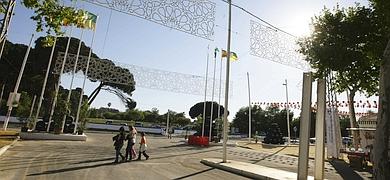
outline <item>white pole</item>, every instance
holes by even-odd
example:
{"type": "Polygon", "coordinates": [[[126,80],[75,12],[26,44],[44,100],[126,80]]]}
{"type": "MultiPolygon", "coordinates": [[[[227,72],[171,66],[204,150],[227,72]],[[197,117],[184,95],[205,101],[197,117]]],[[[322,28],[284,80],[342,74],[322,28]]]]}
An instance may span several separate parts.
{"type": "Polygon", "coordinates": [[[1,104],[4,91],[5,85],[4,83],[2,86],[2,88],[0,96],[0,106],[1,108],[1,104]]]}
{"type": "MultiPolygon", "coordinates": [[[[221,104],[220,106],[221,97],[221,93],[222,77],[222,63],[223,65],[222,61],[222,57],[221,55],[220,68],[220,74],[219,81],[220,79],[219,84],[219,93],[218,108],[218,122],[220,119],[220,110],[221,104]]],[[[217,126],[217,135],[218,137],[219,129],[219,123],[217,126]]]]}
{"type": "Polygon", "coordinates": [[[248,95],[249,109],[248,107],[249,111],[249,117],[248,119],[249,123],[248,121],[249,128],[248,133],[249,143],[251,143],[251,122],[252,124],[251,119],[251,105],[250,90],[250,83],[249,76],[249,72],[247,72],[248,86],[248,95]]]}
{"type": "MultiPolygon", "coordinates": [[[[54,99],[52,104],[51,111],[49,118],[49,126],[52,119],[54,112],[58,96],[59,91],[59,87],[61,83],[61,77],[64,70],[65,65],[67,58],[69,48],[72,35],[72,33],[73,27],[70,27],[70,32],[68,38],[67,45],[66,47],[64,56],[60,72],[58,76],[58,80],[57,85],[55,91],[54,99]]],[[[63,133],[63,128],[61,128],[61,133],[63,133]]],[[[34,124],[34,130],[35,128],[35,122],[34,124]]]]}
{"type": "MultiPolygon", "coordinates": [[[[31,47],[32,42],[34,37],[34,34],[32,34],[31,37],[29,44],[29,45],[25,54],[18,77],[13,93],[14,94],[10,97],[12,101],[16,95],[22,78],[24,71],[25,66],[28,58],[31,47]]],[[[13,106],[11,104],[8,108],[8,109],[5,121],[3,125],[4,132],[5,131],[6,131],[13,106]]]]}
{"type": "Polygon", "coordinates": [[[302,104],[301,102],[302,107],[300,123],[300,131],[299,135],[300,135],[298,164],[298,168],[297,179],[301,180],[302,179],[307,179],[308,169],[309,147],[310,128],[311,114],[311,107],[312,85],[312,76],[311,72],[308,72],[303,74],[303,81],[302,100],[302,104]]]}
{"type": "MultiPolygon", "coordinates": [[[[75,61],[74,67],[72,72],[72,76],[70,85],[67,98],[66,103],[68,106],[71,96],[72,88],[76,71],[77,69],[78,61],[81,48],[82,41],[84,30],[85,29],[82,29],[80,37],[80,42],[79,40],[78,48],[75,61]]],[[[67,115],[68,114],[64,114],[62,122],[62,126],[61,129],[63,130],[64,128],[67,115]]],[[[70,108],[70,104],[69,107],[67,108],[70,108]]]]}
{"type": "Polygon", "coordinates": [[[3,27],[5,27],[7,28],[3,29],[3,33],[5,30],[4,39],[1,39],[3,42],[2,46],[0,50],[0,59],[2,58],[4,47],[6,43],[9,30],[9,29],[13,15],[14,10],[16,5],[16,0],[10,0],[8,3],[8,8],[5,13],[6,13],[3,20],[3,27]],[[8,17],[10,19],[7,21],[8,17]]]}
{"type": "Polygon", "coordinates": [[[167,114],[167,118],[166,131],[166,135],[168,136],[169,135],[168,130],[169,132],[169,108],[167,114]]]}
{"type": "Polygon", "coordinates": [[[286,114],[287,122],[287,128],[288,142],[287,142],[289,146],[290,144],[290,131],[289,116],[289,108],[288,93],[288,88],[287,79],[285,79],[285,83],[282,85],[285,85],[286,89],[286,112],[287,116],[286,114]]]}
{"type": "Polygon", "coordinates": [[[315,129],[316,129],[315,135],[316,139],[315,144],[315,164],[314,175],[315,179],[323,179],[324,175],[324,154],[325,134],[325,129],[326,97],[326,81],[323,79],[319,79],[317,82],[317,101],[318,105],[317,108],[316,121],[316,125],[315,129]]]}
{"type": "Polygon", "coordinates": [[[207,54],[206,69],[205,85],[205,91],[204,102],[203,115],[202,130],[202,138],[204,135],[204,130],[206,115],[206,102],[207,92],[207,88],[208,72],[209,56],[209,45],[207,49],[207,54]]]}
{"type": "MultiPolygon", "coordinates": [[[[41,106],[43,99],[43,98],[45,91],[47,81],[51,65],[53,57],[56,44],[57,40],[57,35],[54,40],[54,42],[49,59],[49,60],[46,71],[45,76],[45,78],[42,87],[40,96],[38,102],[37,111],[34,118],[34,122],[37,121],[37,120],[39,116],[41,106]]],[[[47,133],[50,127],[50,122],[48,122],[47,131],[47,133]]]]}
{"type": "Polygon", "coordinates": [[[213,77],[212,92],[211,109],[210,120],[209,135],[209,142],[211,142],[212,132],[212,126],[213,116],[214,97],[215,80],[216,62],[216,56],[217,52],[215,50],[214,55],[214,68],[213,77]]]}
{"type": "Polygon", "coordinates": [[[93,47],[95,36],[97,25],[98,17],[97,15],[95,30],[94,28],[93,33],[92,40],[89,53],[86,67],[85,74],[82,87],[80,94],[80,97],[78,107],[76,118],[75,126],[74,131],[75,134],[77,129],[80,113],[80,111],[82,103],[83,98],[84,90],[85,85],[88,73],[90,61],[93,47]]]}
{"type": "Polygon", "coordinates": [[[30,108],[30,113],[28,118],[30,121],[31,116],[32,116],[35,104],[36,99],[36,95],[34,95],[31,107],[30,108]]]}
{"type": "Polygon", "coordinates": [[[227,139],[228,133],[227,135],[228,127],[227,128],[228,124],[227,118],[228,114],[228,101],[229,83],[230,63],[230,53],[231,33],[231,0],[228,0],[229,6],[228,25],[228,32],[227,49],[227,53],[226,70],[226,74],[225,93],[225,104],[224,119],[223,123],[224,127],[223,132],[224,130],[223,143],[223,162],[226,163],[227,161],[227,139]]]}

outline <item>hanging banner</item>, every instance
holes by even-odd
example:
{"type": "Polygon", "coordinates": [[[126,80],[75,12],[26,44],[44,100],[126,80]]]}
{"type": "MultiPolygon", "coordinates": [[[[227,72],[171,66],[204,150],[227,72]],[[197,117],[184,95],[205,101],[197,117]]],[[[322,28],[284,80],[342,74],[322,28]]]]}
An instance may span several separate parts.
{"type": "Polygon", "coordinates": [[[341,145],[341,134],[339,124],[339,119],[338,115],[337,108],[327,108],[326,111],[325,121],[326,129],[326,137],[327,153],[327,157],[337,158],[338,160],[339,156],[339,152],[341,145]]]}

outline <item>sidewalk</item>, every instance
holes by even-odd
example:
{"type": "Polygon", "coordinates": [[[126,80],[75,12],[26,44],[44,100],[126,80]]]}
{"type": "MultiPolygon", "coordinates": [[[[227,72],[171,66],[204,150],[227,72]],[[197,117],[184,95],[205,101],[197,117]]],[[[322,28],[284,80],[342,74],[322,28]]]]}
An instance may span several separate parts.
{"type": "MultiPolygon", "coordinates": [[[[255,179],[259,179],[276,180],[283,179],[288,180],[297,179],[297,175],[296,173],[267,167],[264,166],[247,163],[230,160],[229,159],[227,163],[222,163],[222,159],[208,158],[206,159],[200,160],[203,164],[220,169],[227,171],[247,177],[255,179]]],[[[308,176],[308,180],[315,179],[311,176],[308,176]]]]}

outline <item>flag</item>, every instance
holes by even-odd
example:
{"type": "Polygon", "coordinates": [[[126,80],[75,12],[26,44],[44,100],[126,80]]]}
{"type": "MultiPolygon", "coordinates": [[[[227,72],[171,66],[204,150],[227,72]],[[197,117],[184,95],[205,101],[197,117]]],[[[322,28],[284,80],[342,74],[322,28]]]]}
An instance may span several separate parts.
{"type": "Polygon", "coordinates": [[[215,48],[214,53],[214,58],[216,58],[217,54],[218,51],[219,53],[219,49],[217,48],[215,48]]]}
{"type": "Polygon", "coordinates": [[[95,30],[96,26],[97,17],[96,15],[89,12],[85,11],[81,19],[79,20],[78,25],[79,28],[83,28],[95,30]]]}
{"type": "Polygon", "coordinates": [[[238,57],[236,53],[235,52],[231,52],[230,59],[232,61],[237,61],[238,59],[238,57]]]}
{"type": "MultiPolygon", "coordinates": [[[[234,52],[230,52],[230,60],[233,61],[237,61],[238,59],[238,57],[236,53],[234,52]]],[[[222,57],[227,57],[227,51],[223,50],[222,51],[222,57]]]]}
{"type": "Polygon", "coordinates": [[[227,57],[227,51],[223,50],[222,51],[222,57],[227,57]]]}

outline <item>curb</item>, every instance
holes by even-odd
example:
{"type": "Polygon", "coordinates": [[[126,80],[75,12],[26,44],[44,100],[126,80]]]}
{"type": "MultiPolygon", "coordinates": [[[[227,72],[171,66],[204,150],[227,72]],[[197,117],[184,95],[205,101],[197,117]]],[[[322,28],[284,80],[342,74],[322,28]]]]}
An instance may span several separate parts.
{"type": "Polygon", "coordinates": [[[221,165],[219,163],[215,163],[205,160],[201,160],[201,163],[205,164],[205,165],[219,169],[230,172],[236,174],[240,175],[253,179],[257,179],[274,180],[278,180],[268,177],[256,174],[242,170],[234,168],[221,165]]]}
{"type": "MultiPolygon", "coordinates": [[[[239,175],[253,179],[278,180],[281,179],[291,180],[297,178],[297,173],[278,169],[276,168],[272,168],[260,165],[238,161],[230,160],[225,163],[222,162],[222,159],[210,158],[205,158],[207,159],[202,159],[201,162],[202,163],[208,166],[219,169],[239,175]]],[[[310,176],[306,176],[308,180],[314,180],[314,177],[310,176]]]]}
{"type": "Polygon", "coordinates": [[[9,148],[11,147],[20,139],[19,136],[9,145],[7,145],[1,148],[0,149],[0,156],[2,156],[8,149],[9,148]]]}

